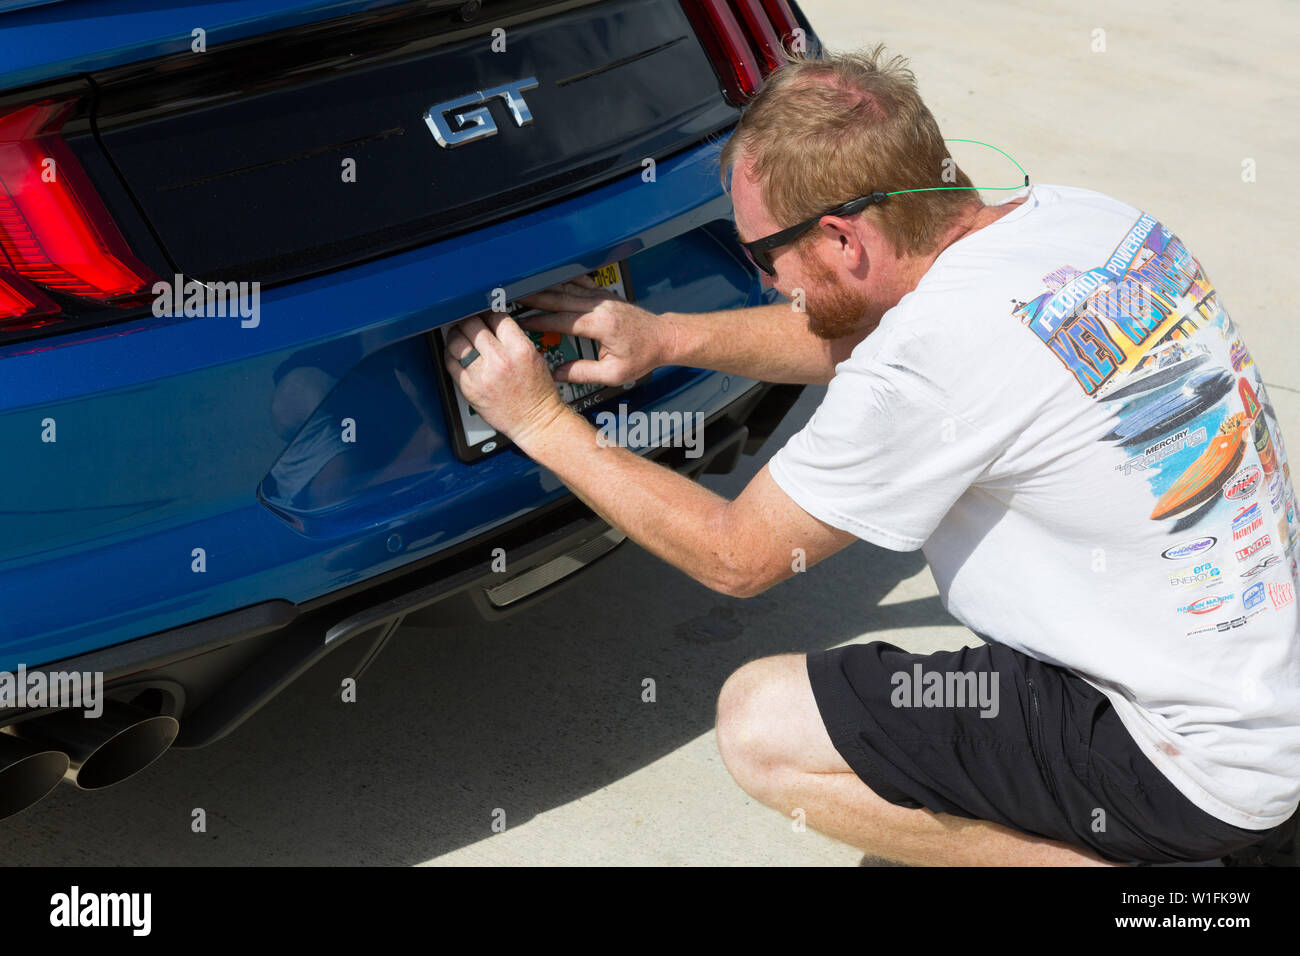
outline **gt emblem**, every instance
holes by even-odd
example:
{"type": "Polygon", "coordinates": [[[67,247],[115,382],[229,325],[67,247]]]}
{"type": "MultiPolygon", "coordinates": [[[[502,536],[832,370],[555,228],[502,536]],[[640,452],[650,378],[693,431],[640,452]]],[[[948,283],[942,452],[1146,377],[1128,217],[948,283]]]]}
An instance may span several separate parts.
{"type": "Polygon", "coordinates": [[[531,124],[532,116],[522,95],[523,91],[538,87],[539,83],[534,76],[514,83],[506,84],[434,105],[425,112],[424,119],[436,141],[444,148],[452,148],[480,139],[496,135],[498,129],[486,104],[493,98],[500,97],[509,109],[518,127],[531,124]],[[455,128],[447,121],[449,112],[455,123],[455,128]]]}

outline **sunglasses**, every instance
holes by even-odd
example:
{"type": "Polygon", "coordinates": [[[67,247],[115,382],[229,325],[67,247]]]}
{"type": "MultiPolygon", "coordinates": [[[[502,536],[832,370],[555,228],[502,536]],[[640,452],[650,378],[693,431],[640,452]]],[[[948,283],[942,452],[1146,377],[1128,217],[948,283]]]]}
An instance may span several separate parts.
{"type": "Polygon", "coordinates": [[[791,243],[816,225],[825,216],[846,216],[854,214],[870,206],[882,202],[888,195],[882,191],[877,191],[847,202],[802,222],[765,237],[740,244],[752,262],[767,275],[775,277],[775,269],[770,255],[773,250],[791,243]]]}

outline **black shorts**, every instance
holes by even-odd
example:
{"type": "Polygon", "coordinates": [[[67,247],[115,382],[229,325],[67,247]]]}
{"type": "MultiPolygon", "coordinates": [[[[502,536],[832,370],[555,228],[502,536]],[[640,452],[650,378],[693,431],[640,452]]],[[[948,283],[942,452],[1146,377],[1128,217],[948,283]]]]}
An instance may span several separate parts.
{"type": "Polygon", "coordinates": [[[812,691],[832,742],[848,764],[876,795],[897,805],[995,822],[1015,830],[1083,847],[1112,862],[1168,863],[1212,860],[1262,840],[1269,831],[1239,828],[1213,817],[1186,799],[1140,750],[1103,694],[1073,674],[995,643],[920,656],[879,640],[807,654],[812,691]],[[925,675],[940,674],[941,686],[925,675]],[[975,675],[959,680],[949,675],[975,675]]]}

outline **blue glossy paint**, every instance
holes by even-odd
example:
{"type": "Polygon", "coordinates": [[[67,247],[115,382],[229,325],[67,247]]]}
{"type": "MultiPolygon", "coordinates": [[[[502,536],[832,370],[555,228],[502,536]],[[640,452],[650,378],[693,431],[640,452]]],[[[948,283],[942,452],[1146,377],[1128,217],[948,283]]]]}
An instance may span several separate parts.
{"type": "MultiPolygon", "coordinates": [[[[452,455],[425,338],[431,329],[487,307],[490,289],[502,285],[512,299],[611,261],[625,259],[640,302],[653,311],[707,311],[771,301],[730,242],[730,204],[717,182],[714,145],[685,152],[660,163],[654,185],[633,174],[587,194],[460,238],[274,290],[262,295],[260,324],[245,329],[238,318],[154,319],[0,350],[0,608],[0,670],[49,662],[274,598],[302,602],[437,552],[566,493],[556,477],[512,450],[468,466],[452,455]],[[306,421],[315,413],[357,421],[358,440],[306,496],[280,494],[267,477],[306,421]],[[206,572],[190,570],[195,548],[205,549],[206,572]],[[44,420],[55,420],[57,442],[41,441],[44,420]]],[[[700,370],[663,368],[639,397],[645,407],[708,412],[724,407],[754,383],[700,370]]]]}
{"type": "Polygon", "coordinates": [[[171,3],[160,0],[72,0],[5,12],[4,0],[0,0],[0,89],[6,89],[192,50],[195,28],[204,29],[206,48],[252,36],[391,5],[401,0],[217,0],[171,3]]]}

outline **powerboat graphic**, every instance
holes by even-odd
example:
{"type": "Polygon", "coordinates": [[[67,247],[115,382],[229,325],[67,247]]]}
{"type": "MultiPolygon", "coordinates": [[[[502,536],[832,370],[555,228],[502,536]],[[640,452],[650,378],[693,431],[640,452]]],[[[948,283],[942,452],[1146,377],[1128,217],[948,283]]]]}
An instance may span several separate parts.
{"type": "Polygon", "coordinates": [[[1234,378],[1233,373],[1220,369],[1194,374],[1181,386],[1151,400],[1132,412],[1121,417],[1120,423],[1102,440],[1119,442],[1124,447],[1150,440],[1187,422],[1212,408],[1231,390],[1234,378]]]}
{"type": "Polygon", "coordinates": [[[1252,424],[1245,415],[1235,414],[1225,419],[1217,435],[1206,450],[1174,481],[1157,502],[1150,516],[1153,521],[1176,516],[1191,510],[1213,498],[1238,468],[1244,456],[1245,445],[1252,424]]]}
{"type": "Polygon", "coordinates": [[[1188,345],[1175,341],[1152,351],[1126,376],[1121,386],[1105,396],[1106,400],[1130,398],[1171,383],[1192,371],[1209,360],[1209,351],[1205,346],[1198,344],[1188,345]]]}

